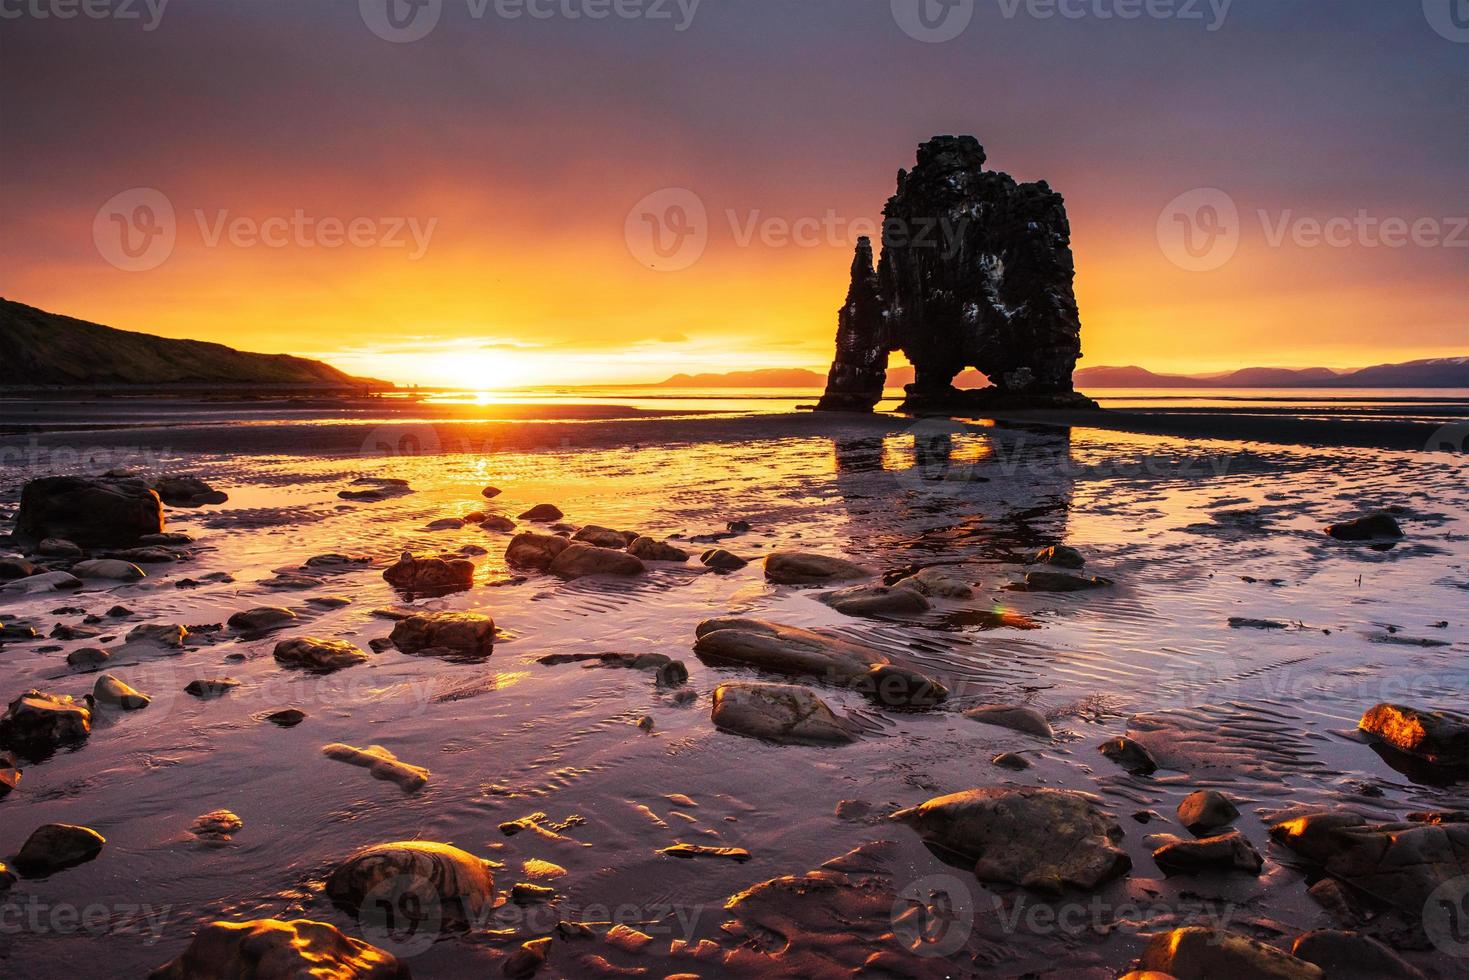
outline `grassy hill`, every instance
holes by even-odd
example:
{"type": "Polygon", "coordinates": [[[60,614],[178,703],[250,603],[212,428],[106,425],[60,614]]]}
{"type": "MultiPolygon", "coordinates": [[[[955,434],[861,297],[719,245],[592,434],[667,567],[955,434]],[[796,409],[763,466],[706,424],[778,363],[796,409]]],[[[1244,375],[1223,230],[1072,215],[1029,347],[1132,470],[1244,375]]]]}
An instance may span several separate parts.
{"type": "Polygon", "coordinates": [[[388,383],[353,377],[322,362],[288,355],[247,353],[214,343],[169,339],[142,333],[121,330],[52,313],[0,298],[0,386],[80,386],[223,384],[298,387],[392,387],[388,383]]]}

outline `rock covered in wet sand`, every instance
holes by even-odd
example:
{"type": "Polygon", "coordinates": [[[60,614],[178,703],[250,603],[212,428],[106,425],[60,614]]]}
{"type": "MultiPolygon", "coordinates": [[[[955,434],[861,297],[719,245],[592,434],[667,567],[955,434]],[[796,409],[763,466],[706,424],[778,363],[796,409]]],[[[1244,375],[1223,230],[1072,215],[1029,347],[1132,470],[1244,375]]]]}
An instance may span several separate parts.
{"type": "Polygon", "coordinates": [[[393,782],[406,792],[412,792],[424,786],[431,775],[428,769],[404,763],[388,750],[378,744],[362,749],[341,743],[332,743],[323,747],[322,753],[329,758],[367,769],[374,778],[393,782]]]}
{"type": "Polygon", "coordinates": [[[570,544],[569,539],[558,535],[550,535],[531,532],[524,532],[514,537],[507,548],[505,557],[507,564],[521,568],[536,570],[545,570],[570,544]]]}
{"type": "Polygon", "coordinates": [[[346,980],[409,980],[409,968],[388,952],[348,936],[331,924],[302,919],[289,921],[266,919],[239,923],[216,922],[201,926],[187,949],[175,959],[153,971],[148,980],[346,980]]]}
{"type": "Polygon", "coordinates": [[[89,736],[91,728],[91,711],[70,696],[47,693],[32,689],[13,700],[0,720],[0,748],[12,748],[29,755],[48,752],[63,745],[82,741],[89,736]]]}
{"type": "Polygon", "coordinates": [[[731,733],[787,744],[842,744],[856,741],[857,736],[853,727],[833,713],[827,704],[806,688],[792,685],[733,682],[720,685],[715,689],[711,719],[716,728],[731,733]]]}
{"type": "Polygon", "coordinates": [[[629,577],[640,575],[646,572],[646,567],[640,559],[626,552],[578,542],[570,544],[557,555],[547,569],[553,575],[570,580],[595,575],[607,575],[629,577]]]}
{"type": "Polygon", "coordinates": [[[690,557],[688,553],[663,541],[659,541],[647,536],[635,538],[627,548],[628,553],[645,561],[674,562],[687,562],[690,557]]]}
{"type": "Polygon", "coordinates": [[[465,612],[435,612],[414,615],[396,622],[390,637],[393,645],[403,653],[416,654],[431,651],[444,651],[474,657],[489,657],[493,652],[495,625],[493,619],[481,614],[465,612]]]}
{"type": "Polygon", "coordinates": [[[23,487],[20,507],[15,519],[14,535],[19,540],[37,542],[46,538],[62,538],[85,547],[126,547],[134,544],[144,535],[160,533],[165,527],[160,497],[142,479],[95,479],[62,476],[32,480],[23,487]]]}
{"type": "Polygon", "coordinates": [[[326,883],[326,893],[332,901],[349,913],[357,913],[370,895],[374,900],[391,901],[398,894],[383,894],[384,890],[400,889],[404,892],[437,899],[438,907],[434,912],[447,928],[460,929],[486,921],[495,899],[492,873],[489,863],[463,850],[446,844],[422,841],[408,841],[374,845],[358,851],[333,871],[326,883]]]}
{"type": "Polygon", "coordinates": [[[368,654],[351,643],[342,640],[311,637],[297,637],[277,643],[273,657],[284,666],[300,668],[316,672],[330,672],[366,662],[370,659],[368,654]]]}
{"type": "Polygon", "coordinates": [[[106,839],[90,828],[60,823],[42,825],[30,835],[14,858],[14,866],[25,877],[42,877],[93,860],[100,852],[106,839]]]}
{"type": "Polygon", "coordinates": [[[776,551],[767,556],[764,565],[767,580],[779,584],[805,585],[824,584],[832,582],[870,578],[876,575],[875,570],[843,559],[801,551],[776,551]]]}
{"type": "Polygon", "coordinates": [[[427,594],[470,589],[473,585],[475,567],[472,562],[461,559],[445,559],[436,557],[418,558],[409,552],[404,552],[397,563],[384,570],[383,577],[390,585],[403,591],[427,594]]]}
{"type": "Polygon", "coordinates": [[[1319,967],[1258,941],[1240,935],[1218,932],[1207,927],[1193,926],[1159,934],[1150,941],[1141,959],[1141,969],[1184,980],[1206,980],[1210,978],[1252,978],[1256,980],[1322,980],[1324,975],[1319,967]]]}
{"type": "Polygon", "coordinates": [[[981,881],[1013,884],[1043,892],[1058,893],[1069,887],[1091,890],[1126,873],[1132,865],[1128,855],[1117,846],[1124,834],[1114,818],[1099,808],[1097,796],[1066,790],[1030,787],[986,787],[932,799],[919,806],[893,814],[892,819],[911,825],[925,840],[952,853],[975,861],[975,874],[981,881]]]}
{"type": "Polygon", "coordinates": [[[1432,711],[1383,702],[1368,710],[1359,721],[1359,730],[1397,751],[1431,764],[1455,767],[1469,766],[1469,716],[1443,711],[1432,711]]]}

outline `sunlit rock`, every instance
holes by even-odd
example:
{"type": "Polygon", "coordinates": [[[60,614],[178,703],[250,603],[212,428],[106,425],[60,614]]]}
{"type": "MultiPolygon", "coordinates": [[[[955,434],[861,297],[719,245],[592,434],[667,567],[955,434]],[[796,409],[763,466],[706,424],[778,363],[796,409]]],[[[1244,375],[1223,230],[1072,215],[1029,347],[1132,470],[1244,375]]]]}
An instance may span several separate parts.
{"type": "Polygon", "coordinates": [[[149,974],[150,980],[350,980],[409,980],[409,968],[388,952],[348,936],[331,924],[304,920],[283,921],[266,919],[240,923],[216,922],[201,926],[183,954],[149,974]]]}

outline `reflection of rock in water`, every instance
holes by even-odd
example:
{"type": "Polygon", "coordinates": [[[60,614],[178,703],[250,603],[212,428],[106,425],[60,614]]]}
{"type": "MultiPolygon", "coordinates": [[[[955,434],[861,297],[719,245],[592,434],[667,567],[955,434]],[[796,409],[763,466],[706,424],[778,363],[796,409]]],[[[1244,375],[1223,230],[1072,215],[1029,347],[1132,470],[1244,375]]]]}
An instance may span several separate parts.
{"type": "Polygon", "coordinates": [[[1064,200],[1044,182],[1018,183],[1007,174],[985,170],[986,154],[974,136],[941,136],[919,146],[917,167],[899,173],[896,193],[885,205],[882,258],[874,271],[871,241],[862,237],[856,248],[848,294],[840,312],[835,357],[820,409],[834,411],[871,411],[882,396],[889,354],[901,350],[915,367],[915,383],[909,386],[905,411],[946,413],[971,408],[1097,408],[1095,403],[1074,391],[1072,377],[1080,352],[1080,318],[1073,287],[1075,272],[1064,200]],[[962,370],[972,366],[986,374],[993,386],[978,392],[959,392],[951,382],[962,370]]]}

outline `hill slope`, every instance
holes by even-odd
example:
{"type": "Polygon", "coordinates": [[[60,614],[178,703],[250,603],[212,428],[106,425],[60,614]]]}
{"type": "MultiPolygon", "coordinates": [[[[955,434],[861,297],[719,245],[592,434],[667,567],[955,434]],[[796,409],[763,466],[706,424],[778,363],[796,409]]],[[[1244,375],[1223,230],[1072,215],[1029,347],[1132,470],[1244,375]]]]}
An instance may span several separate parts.
{"type": "Polygon", "coordinates": [[[246,353],[215,343],[169,339],[142,333],[121,330],[52,313],[0,298],[0,386],[27,386],[218,384],[345,387],[367,384],[388,388],[387,383],[355,378],[322,362],[292,356],[246,353]]]}

